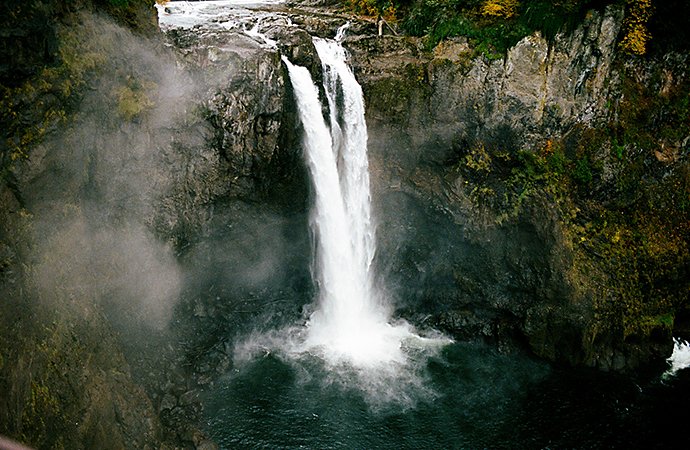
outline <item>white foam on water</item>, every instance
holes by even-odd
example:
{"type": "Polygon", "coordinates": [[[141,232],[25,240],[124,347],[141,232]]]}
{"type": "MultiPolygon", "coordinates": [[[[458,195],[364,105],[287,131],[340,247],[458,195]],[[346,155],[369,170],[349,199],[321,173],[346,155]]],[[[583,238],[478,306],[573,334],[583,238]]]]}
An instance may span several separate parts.
{"type": "Polygon", "coordinates": [[[672,355],[666,361],[671,365],[662,376],[663,379],[667,379],[676,375],[678,371],[690,367],[690,344],[689,342],[679,338],[674,338],[674,347],[672,355]]]}

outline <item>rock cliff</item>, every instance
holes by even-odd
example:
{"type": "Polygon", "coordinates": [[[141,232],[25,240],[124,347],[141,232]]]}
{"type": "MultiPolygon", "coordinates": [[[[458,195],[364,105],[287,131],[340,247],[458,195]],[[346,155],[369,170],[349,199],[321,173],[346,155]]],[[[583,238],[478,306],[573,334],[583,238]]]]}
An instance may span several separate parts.
{"type": "Polygon", "coordinates": [[[669,53],[642,60],[619,55],[616,44],[624,13],[616,7],[590,12],[578,27],[549,41],[537,33],[525,37],[501,58],[486,57],[463,38],[450,39],[429,50],[419,38],[376,34],[375,24],[323,10],[280,9],[168,32],[165,39],[145,37],[151,18],[138,1],[122,12],[109,3],[105,10],[118,21],[93,13],[102,4],[83,1],[63,10],[52,4],[31,16],[41,25],[12,27],[1,38],[23,37],[21,47],[4,50],[11,65],[0,69],[3,86],[0,260],[0,309],[0,387],[13,401],[0,407],[0,421],[9,433],[36,446],[99,447],[142,447],[160,444],[212,447],[195,425],[200,421],[199,390],[230,368],[233,337],[252,329],[296,322],[312,296],[308,210],[311,189],[302,159],[300,127],[281,54],[309,68],[317,80],[322,69],[308,34],[332,37],[346,19],[353,19],[345,41],[366,99],[371,173],[379,243],[376,264],[399,314],[420,325],[437,327],[459,339],[487,339],[506,352],[522,348],[553,362],[628,372],[669,355],[672,335],[687,332],[690,315],[687,299],[690,260],[688,248],[688,54],[669,53]],[[256,25],[277,47],[246,31],[256,25]],[[57,430],[74,430],[70,439],[57,430]]]}
{"type": "MultiPolygon", "coordinates": [[[[642,67],[643,61],[628,61],[615,50],[623,16],[618,7],[590,12],[574,32],[558,34],[550,43],[537,33],[523,38],[499,60],[476,55],[466,40],[460,38],[440,43],[433,51],[426,51],[419,39],[391,36],[352,36],[346,41],[366,97],[372,162],[379,210],[381,247],[378,261],[410,310],[463,338],[484,335],[501,343],[524,341],[534,353],[551,360],[626,371],[651,361],[660,361],[671,349],[672,317],[677,317],[677,330],[682,330],[686,305],[683,276],[687,271],[687,237],[677,239],[685,219],[666,223],[670,242],[664,243],[678,269],[669,279],[665,269],[666,259],[633,239],[625,243],[645,255],[645,273],[621,273],[621,267],[604,261],[609,257],[623,258],[620,241],[611,242],[606,216],[618,223],[617,230],[646,228],[638,222],[667,214],[650,204],[623,204],[630,193],[621,180],[638,177],[676,180],[663,187],[687,196],[685,180],[688,127],[682,127],[666,145],[675,148],[676,159],[661,164],[654,144],[645,149],[622,129],[630,126],[635,108],[626,97],[634,76],[650,79],[666,73],[669,92],[680,92],[686,84],[685,56],[670,56],[642,67]],[[648,293],[643,277],[652,285],[667,284],[666,292],[658,296],[648,293]],[[640,284],[632,292],[627,276],[640,284]],[[644,176],[638,170],[642,163],[649,168],[644,176]]],[[[665,95],[654,87],[643,95],[652,97],[665,95]]],[[[667,206],[684,211],[684,199],[667,206]]],[[[682,101],[683,94],[669,94],[669,101],[682,101]]],[[[633,195],[656,197],[653,189],[633,195]]]]}

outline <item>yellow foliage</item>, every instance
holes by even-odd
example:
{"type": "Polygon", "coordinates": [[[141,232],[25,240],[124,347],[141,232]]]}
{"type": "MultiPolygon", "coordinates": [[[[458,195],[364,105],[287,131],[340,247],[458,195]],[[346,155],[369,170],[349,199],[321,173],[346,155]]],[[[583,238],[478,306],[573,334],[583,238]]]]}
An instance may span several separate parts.
{"type": "Polygon", "coordinates": [[[471,149],[468,154],[465,158],[465,164],[467,167],[476,171],[490,172],[491,170],[492,158],[486,150],[483,144],[479,144],[479,145],[471,149]]]}
{"type": "Polygon", "coordinates": [[[511,18],[516,15],[519,4],[519,0],[486,0],[482,5],[481,11],[484,16],[507,18],[511,18]]]}
{"type": "Polygon", "coordinates": [[[554,151],[554,143],[552,139],[548,139],[545,144],[540,153],[541,157],[547,157],[553,155],[554,151]]]}
{"type": "Polygon", "coordinates": [[[634,55],[642,55],[646,53],[647,42],[652,38],[647,28],[647,23],[652,15],[653,9],[651,0],[626,0],[627,6],[627,14],[624,23],[625,34],[620,45],[623,50],[634,55]]]}
{"type": "Polygon", "coordinates": [[[397,9],[395,5],[391,0],[384,2],[373,0],[347,0],[345,3],[347,8],[354,13],[365,16],[375,17],[379,15],[389,22],[395,22],[397,19],[397,9]]]}
{"type": "Polygon", "coordinates": [[[637,55],[642,55],[646,53],[646,45],[651,36],[647,30],[646,26],[643,24],[630,24],[621,43],[621,47],[627,52],[637,55]]]}
{"type": "Polygon", "coordinates": [[[385,20],[389,22],[395,22],[397,19],[397,11],[396,7],[392,2],[390,5],[385,8],[382,12],[382,15],[385,20]]]}
{"type": "Polygon", "coordinates": [[[378,15],[379,11],[375,0],[348,0],[347,4],[350,9],[356,13],[367,16],[374,16],[378,15]]]}

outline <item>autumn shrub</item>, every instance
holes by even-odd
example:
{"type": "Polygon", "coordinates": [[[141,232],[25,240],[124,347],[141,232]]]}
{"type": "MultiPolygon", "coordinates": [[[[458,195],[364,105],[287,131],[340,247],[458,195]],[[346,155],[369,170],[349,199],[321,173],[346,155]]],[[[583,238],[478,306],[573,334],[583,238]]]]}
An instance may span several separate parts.
{"type": "Polygon", "coordinates": [[[507,18],[511,18],[516,16],[519,5],[519,0],[488,0],[483,3],[481,11],[484,16],[507,18]]]}
{"type": "Polygon", "coordinates": [[[651,0],[626,0],[626,15],[624,23],[624,36],[620,45],[623,50],[634,55],[642,55],[646,53],[648,42],[652,35],[648,32],[647,24],[653,12],[653,8],[651,0]]]}
{"type": "Polygon", "coordinates": [[[367,16],[375,16],[379,13],[378,6],[376,0],[347,0],[347,7],[355,13],[367,16]]]}
{"type": "Polygon", "coordinates": [[[353,12],[361,15],[374,17],[379,15],[386,19],[387,21],[392,22],[397,20],[397,4],[392,0],[346,0],[346,7],[353,12]]]}

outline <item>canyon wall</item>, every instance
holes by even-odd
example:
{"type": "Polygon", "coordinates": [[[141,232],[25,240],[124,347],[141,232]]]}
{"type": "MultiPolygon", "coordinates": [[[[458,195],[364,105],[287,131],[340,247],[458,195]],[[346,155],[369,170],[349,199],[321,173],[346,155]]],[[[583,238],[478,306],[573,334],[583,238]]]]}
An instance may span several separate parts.
{"type": "MultiPolygon", "coordinates": [[[[11,64],[3,67],[0,263],[0,387],[10,400],[0,410],[4,432],[38,446],[103,447],[109,438],[113,446],[142,447],[163,441],[176,445],[213,446],[194,425],[200,421],[199,390],[231,367],[234,335],[298,321],[313,296],[308,210],[311,193],[301,150],[301,131],[281,53],[320,77],[320,64],[309,34],[331,38],[347,18],[337,13],[291,10],[263,15],[261,31],[279,43],[276,49],[238,27],[209,25],[155,35],[152,11],[135,1],[124,11],[98,2],[77,2],[68,8],[47,1],[23,24],[9,24],[3,38],[21,37],[21,45],[3,50],[11,64]],[[58,430],[71,430],[72,440],[60,439],[58,430]]],[[[688,193],[688,54],[668,52],[643,59],[621,55],[616,47],[624,11],[611,7],[589,13],[581,25],[548,41],[537,32],[524,38],[501,58],[480,53],[474,43],[457,37],[429,49],[421,38],[377,34],[373,22],[354,19],[344,41],[365,96],[369,134],[369,154],[379,246],[376,261],[381,283],[401,316],[418,325],[436,327],[460,340],[484,339],[507,351],[528,351],[551,362],[629,372],[669,356],[672,334],[688,336],[688,193]]]]}

